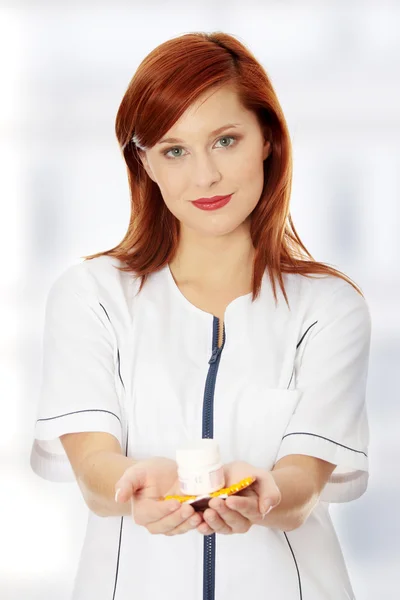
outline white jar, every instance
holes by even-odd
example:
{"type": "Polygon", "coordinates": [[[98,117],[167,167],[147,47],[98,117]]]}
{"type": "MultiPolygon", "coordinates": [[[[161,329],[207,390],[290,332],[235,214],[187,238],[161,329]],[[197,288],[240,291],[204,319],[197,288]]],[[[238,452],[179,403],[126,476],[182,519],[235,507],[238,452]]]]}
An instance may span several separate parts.
{"type": "Polygon", "coordinates": [[[176,451],[176,460],[178,467],[178,476],[182,493],[188,495],[197,495],[208,494],[223,488],[225,484],[223,465],[220,459],[220,453],[218,443],[213,439],[204,438],[189,444],[180,448],[176,451]]]}

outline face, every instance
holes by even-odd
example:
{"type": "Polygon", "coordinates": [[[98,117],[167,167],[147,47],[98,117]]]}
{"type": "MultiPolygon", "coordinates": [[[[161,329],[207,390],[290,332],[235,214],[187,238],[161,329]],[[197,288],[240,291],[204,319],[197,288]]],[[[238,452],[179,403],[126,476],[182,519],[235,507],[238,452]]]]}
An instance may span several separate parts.
{"type": "Polygon", "coordinates": [[[259,201],[264,182],[263,162],[270,152],[270,143],[264,139],[262,130],[254,113],[243,108],[235,91],[226,86],[204,94],[193,103],[174,125],[152,148],[139,153],[149,177],[157,184],[167,207],[181,223],[181,228],[186,228],[204,236],[226,235],[241,227],[249,227],[248,217],[259,201]],[[192,204],[193,199],[232,194],[230,202],[221,208],[206,212],[192,204]],[[165,138],[178,138],[180,142],[164,142],[165,138]],[[217,133],[212,133],[218,129],[222,129],[217,133]]]}

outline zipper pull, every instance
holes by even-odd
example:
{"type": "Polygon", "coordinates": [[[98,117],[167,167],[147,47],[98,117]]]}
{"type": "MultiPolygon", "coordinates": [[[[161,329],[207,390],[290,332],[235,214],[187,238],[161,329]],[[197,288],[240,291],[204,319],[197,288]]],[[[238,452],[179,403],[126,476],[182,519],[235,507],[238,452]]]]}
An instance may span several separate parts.
{"type": "Polygon", "coordinates": [[[215,363],[222,349],[222,347],[216,347],[212,352],[211,359],[210,357],[209,364],[211,364],[215,363]]]}

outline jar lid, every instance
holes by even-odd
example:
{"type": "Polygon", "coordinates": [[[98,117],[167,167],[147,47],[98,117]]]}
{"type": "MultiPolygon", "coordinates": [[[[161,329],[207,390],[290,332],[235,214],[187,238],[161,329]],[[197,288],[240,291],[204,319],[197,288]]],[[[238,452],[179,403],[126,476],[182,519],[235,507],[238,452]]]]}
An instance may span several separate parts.
{"type": "Polygon", "coordinates": [[[218,443],[213,439],[204,438],[182,446],[176,450],[176,461],[178,465],[178,468],[195,469],[203,467],[220,462],[220,452],[218,443]]]}

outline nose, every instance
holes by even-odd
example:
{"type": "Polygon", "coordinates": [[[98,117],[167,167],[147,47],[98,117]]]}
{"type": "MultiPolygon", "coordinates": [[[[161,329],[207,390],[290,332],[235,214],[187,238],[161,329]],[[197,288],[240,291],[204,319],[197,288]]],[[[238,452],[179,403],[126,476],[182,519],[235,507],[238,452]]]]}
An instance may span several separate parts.
{"type": "Polygon", "coordinates": [[[200,189],[206,189],[212,185],[213,183],[221,180],[221,173],[216,160],[214,157],[207,153],[203,153],[195,157],[192,163],[193,165],[191,176],[192,183],[200,189]]]}

